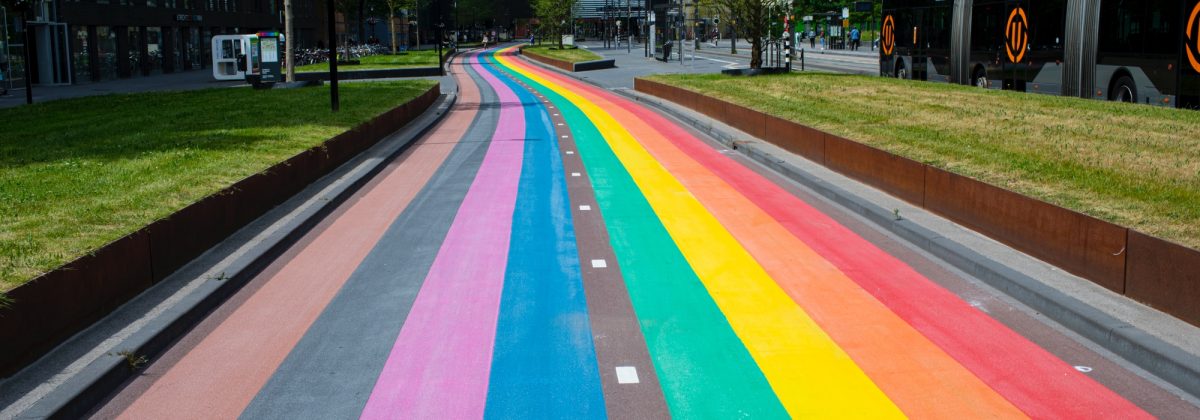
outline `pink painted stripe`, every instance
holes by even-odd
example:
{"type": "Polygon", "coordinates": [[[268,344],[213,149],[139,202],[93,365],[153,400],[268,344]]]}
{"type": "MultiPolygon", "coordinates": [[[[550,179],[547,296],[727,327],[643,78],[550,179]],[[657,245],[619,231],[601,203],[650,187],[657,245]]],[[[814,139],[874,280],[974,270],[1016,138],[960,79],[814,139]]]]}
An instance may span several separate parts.
{"type": "MultiPolygon", "coordinates": [[[[481,418],[484,413],[499,305],[507,259],[511,226],[523,157],[525,126],[522,106],[501,107],[499,122],[486,155],[417,297],[362,414],[362,419],[405,418],[481,418]]],[[[480,67],[473,57],[466,57],[497,93],[502,104],[519,104],[517,96],[495,77],[480,67]]]]}

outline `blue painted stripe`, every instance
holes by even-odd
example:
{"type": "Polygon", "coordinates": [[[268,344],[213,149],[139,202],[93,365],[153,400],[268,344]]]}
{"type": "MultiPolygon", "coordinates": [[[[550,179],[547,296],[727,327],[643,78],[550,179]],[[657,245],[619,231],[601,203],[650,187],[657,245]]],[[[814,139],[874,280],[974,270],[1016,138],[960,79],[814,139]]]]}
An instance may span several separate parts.
{"type": "Polygon", "coordinates": [[[485,418],[520,418],[535,413],[544,418],[606,418],[604,400],[589,320],[563,166],[550,117],[540,100],[497,69],[495,59],[488,55],[484,67],[516,92],[526,110],[526,128],[525,155],[513,219],[511,243],[498,323],[485,418]]]}

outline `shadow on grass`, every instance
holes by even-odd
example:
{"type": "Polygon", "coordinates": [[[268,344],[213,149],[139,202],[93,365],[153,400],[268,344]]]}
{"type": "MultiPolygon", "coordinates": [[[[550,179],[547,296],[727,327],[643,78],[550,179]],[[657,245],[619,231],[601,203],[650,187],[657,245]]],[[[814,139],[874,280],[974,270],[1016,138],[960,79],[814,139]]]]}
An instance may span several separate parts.
{"type": "Polygon", "coordinates": [[[327,87],[260,91],[242,88],[112,95],[63,100],[23,107],[0,110],[6,128],[0,132],[0,290],[7,289],[122,236],[288,158],[414,98],[430,87],[434,81],[413,80],[397,82],[357,83],[341,87],[341,112],[330,113],[327,87]]]}

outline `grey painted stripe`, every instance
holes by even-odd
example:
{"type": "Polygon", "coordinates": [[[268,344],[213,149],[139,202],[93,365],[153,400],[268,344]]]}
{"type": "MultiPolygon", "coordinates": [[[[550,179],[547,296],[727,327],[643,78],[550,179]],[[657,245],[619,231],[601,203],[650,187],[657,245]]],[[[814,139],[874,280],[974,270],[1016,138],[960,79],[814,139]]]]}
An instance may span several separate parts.
{"type": "MultiPolygon", "coordinates": [[[[488,148],[488,141],[474,141],[489,138],[498,122],[499,108],[481,106],[479,113],[464,137],[430,181],[389,229],[272,377],[242,414],[241,418],[356,418],[360,415],[432,262],[488,148]]],[[[497,103],[498,97],[478,75],[471,71],[469,75],[480,88],[481,103],[497,103]]]]}

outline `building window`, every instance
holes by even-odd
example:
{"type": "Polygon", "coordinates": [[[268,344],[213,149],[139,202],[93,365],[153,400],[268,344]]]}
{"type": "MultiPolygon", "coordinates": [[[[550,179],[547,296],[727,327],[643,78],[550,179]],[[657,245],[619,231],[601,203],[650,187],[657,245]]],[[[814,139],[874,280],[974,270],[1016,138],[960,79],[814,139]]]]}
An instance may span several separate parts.
{"type": "Polygon", "coordinates": [[[148,27],[146,33],[146,41],[148,57],[146,57],[147,63],[152,74],[157,74],[162,72],[163,49],[162,42],[162,33],[160,27],[148,27]]]}
{"type": "Polygon", "coordinates": [[[203,68],[202,62],[203,58],[203,50],[202,48],[203,40],[201,36],[199,28],[193,27],[186,29],[189,31],[188,44],[186,48],[191,69],[199,69],[203,68]]]}
{"type": "Polygon", "coordinates": [[[140,31],[138,27],[130,27],[127,32],[128,34],[129,58],[131,73],[134,76],[138,76],[142,75],[143,59],[141,52],[140,31]]]}
{"type": "Polygon", "coordinates": [[[88,49],[89,48],[87,27],[74,27],[72,39],[72,64],[75,83],[82,83],[92,79],[88,49]]]}
{"type": "Polygon", "coordinates": [[[98,58],[100,62],[100,79],[105,80],[117,79],[118,74],[118,61],[116,45],[116,33],[109,26],[96,26],[97,36],[98,58]]]}
{"type": "Polygon", "coordinates": [[[172,66],[175,72],[183,71],[183,61],[186,57],[183,48],[181,32],[188,30],[185,28],[172,27],[168,29],[171,36],[170,38],[172,54],[171,60],[172,66]]]}

